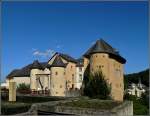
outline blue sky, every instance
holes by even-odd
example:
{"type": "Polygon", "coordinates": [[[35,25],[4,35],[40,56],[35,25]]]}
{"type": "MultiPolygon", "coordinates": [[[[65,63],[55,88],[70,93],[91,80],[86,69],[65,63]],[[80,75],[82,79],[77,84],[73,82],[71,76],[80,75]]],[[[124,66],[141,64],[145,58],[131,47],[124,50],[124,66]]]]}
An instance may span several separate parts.
{"type": "Polygon", "coordinates": [[[33,60],[37,59],[41,61],[46,61],[50,58],[52,53],[56,51],[66,53],[70,55],[75,58],[79,58],[97,39],[102,38],[114,47],[118,49],[120,53],[127,61],[125,65],[125,73],[137,72],[148,68],[148,2],[69,2],[4,2],[2,4],[2,80],[4,80],[5,76],[13,70],[13,69],[20,68],[28,64],[33,62],[33,60]]]}

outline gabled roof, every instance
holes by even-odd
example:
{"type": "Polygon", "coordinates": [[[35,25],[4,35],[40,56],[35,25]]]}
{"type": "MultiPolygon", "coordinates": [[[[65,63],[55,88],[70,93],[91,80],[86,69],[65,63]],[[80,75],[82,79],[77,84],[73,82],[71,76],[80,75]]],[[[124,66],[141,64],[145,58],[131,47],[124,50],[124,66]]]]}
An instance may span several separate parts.
{"type": "Polygon", "coordinates": [[[60,56],[61,55],[57,55],[52,64],[51,63],[51,67],[66,67],[66,64],[64,63],[63,62],[60,56]]]}
{"type": "Polygon", "coordinates": [[[58,53],[61,57],[70,62],[78,63],[77,62],[77,60],[70,56],[66,54],[58,53]]]}
{"type": "Polygon", "coordinates": [[[50,58],[51,59],[47,62],[49,62],[54,56],[59,55],[64,59],[69,62],[77,63],[77,60],[70,56],[69,55],[57,52],[50,58]]]}
{"type": "Polygon", "coordinates": [[[83,56],[84,56],[88,58],[89,58],[91,54],[96,53],[107,53],[111,55],[112,55],[112,57],[117,59],[121,62],[124,63],[127,61],[122,57],[120,56],[118,51],[115,50],[117,49],[115,49],[110,45],[102,39],[98,39],[100,40],[97,40],[95,44],[90,48],[88,50],[83,56]]]}

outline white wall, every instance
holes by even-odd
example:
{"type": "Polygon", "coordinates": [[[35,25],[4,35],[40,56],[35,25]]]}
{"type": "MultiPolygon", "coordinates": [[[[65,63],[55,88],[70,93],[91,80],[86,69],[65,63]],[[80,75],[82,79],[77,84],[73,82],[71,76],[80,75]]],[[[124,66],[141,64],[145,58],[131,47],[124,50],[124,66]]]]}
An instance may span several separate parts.
{"type": "Polygon", "coordinates": [[[17,86],[22,83],[29,84],[30,84],[30,77],[13,77],[13,79],[9,79],[11,80],[7,79],[6,82],[9,88],[9,82],[16,82],[16,84],[17,86]]]}
{"type": "Polygon", "coordinates": [[[82,71],[80,71],[80,67],[77,67],[76,68],[76,76],[75,80],[76,78],[75,83],[75,88],[76,88],[80,89],[82,85],[84,74],[84,67],[81,67],[82,69],[82,71]],[[83,76],[80,76],[81,75],[83,76]]]}

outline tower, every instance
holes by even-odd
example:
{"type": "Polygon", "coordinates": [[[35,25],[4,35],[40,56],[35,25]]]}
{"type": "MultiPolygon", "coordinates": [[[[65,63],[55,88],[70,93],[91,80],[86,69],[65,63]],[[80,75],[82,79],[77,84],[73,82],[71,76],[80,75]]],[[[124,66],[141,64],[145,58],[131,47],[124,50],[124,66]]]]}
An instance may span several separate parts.
{"type": "Polygon", "coordinates": [[[51,75],[50,84],[50,88],[51,96],[65,96],[66,88],[65,72],[65,70],[66,64],[64,63],[63,62],[60,56],[58,55],[57,55],[54,60],[52,64],[51,65],[51,75]]]}
{"type": "Polygon", "coordinates": [[[30,86],[31,90],[38,90],[38,88],[42,88],[41,89],[43,88],[38,84],[37,80],[38,82],[37,78],[37,74],[41,73],[44,69],[43,68],[39,62],[37,61],[39,60],[35,60],[32,65],[31,68],[30,78],[31,76],[30,80],[31,78],[30,83],[31,83],[30,86]]]}
{"type": "Polygon", "coordinates": [[[100,39],[102,40],[97,40],[95,44],[84,54],[84,57],[89,59],[90,72],[94,74],[95,73],[100,71],[101,70],[104,75],[104,77],[107,81],[108,79],[108,83],[111,84],[111,95],[114,100],[121,101],[123,100],[124,87],[123,78],[123,64],[127,61],[122,57],[120,56],[118,51],[117,51],[107,43],[104,40],[100,39]]]}

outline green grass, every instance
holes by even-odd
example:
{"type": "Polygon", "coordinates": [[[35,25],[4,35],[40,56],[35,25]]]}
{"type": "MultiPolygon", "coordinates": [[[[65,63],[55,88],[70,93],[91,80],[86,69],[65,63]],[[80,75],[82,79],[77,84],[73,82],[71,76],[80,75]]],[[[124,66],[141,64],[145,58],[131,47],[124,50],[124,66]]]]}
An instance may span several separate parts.
{"type": "Polygon", "coordinates": [[[2,101],[1,104],[1,111],[3,115],[17,114],[18,113],[27,112],[31,106],[31,104],[30,103],[26,103],[12,102],[6,102],[2,101]]]}
{"type": "Polygon", "coordinates": [[[78,100],[70,102],[65,103],[61,103],[58,105],[65,106],[76,107],[83,108],[87,108],[102,109],[111,109],[115,106],[119,106],[117,105],[121,104],[121,102],[109,101],[111,100],[108,101],[104,100],[92,99],[94,100],[89,99],[91,100],[83,99],[79,99],[81,100],[78,100]]]}
{"type": "Polygon", "coordinates": [[[42,97],[38,96],[17,96],[16,100],[18,101],[14,102],[8,102],[8,98],[6,99],[2,99],[1,108],[2,114],[5,115],[17,114],[20,113],[27,112],[30,108],[33,103],[40,103],[44,102],[53,101],[63,100],[65,98],[61,97],[51,97],[47,96],[49,97],[40,96],[42,97]]]}

